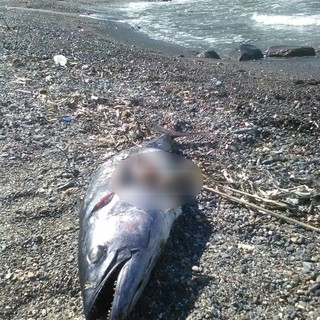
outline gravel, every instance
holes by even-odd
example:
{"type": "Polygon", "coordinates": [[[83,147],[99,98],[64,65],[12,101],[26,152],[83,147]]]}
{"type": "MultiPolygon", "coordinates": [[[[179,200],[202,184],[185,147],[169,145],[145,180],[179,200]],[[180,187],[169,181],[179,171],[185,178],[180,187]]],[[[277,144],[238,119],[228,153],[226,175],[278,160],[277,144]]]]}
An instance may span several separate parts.
{"type": "MultiPolygon", "coordinates": [[[[239,63],[225,60],[219,61],[156,52],[115,42],[109,37],[106,23],[77,17],[22,10],[6,10],[4,16],[10,28],[0,27],[0,206],[2,222],[0,228],[0,319],[83,319],[77,267],[78,206],[91,175],[106,155],[155,137],[156,133],[149,131],[148,125],[155,123],[177,130],[209,132],[203,138],[181,139],[177,151],[191,159],[218,183],[252,194],[286,204],[285,209],[273,208],[282,214],[320,228],[320,153],[319,149],[320,121],[319,67],[309,69],[318,60],[285,60],[239,63]],[[63,54],[68,60],[66,67],[54,64],[53,56],[63,54]]],[[[320,319],[320,234],[283,221],[244,206],[236,204],[207,191],[202,191],[195,202],[184,206],[184,212],[175,225],[170,239],[152,274],[151,278],[141,298],[130,316],[129,320],[224,319],[320,319]]],[[[79,2],[17,2],[9,4],[77,13],[79,2]]]]}

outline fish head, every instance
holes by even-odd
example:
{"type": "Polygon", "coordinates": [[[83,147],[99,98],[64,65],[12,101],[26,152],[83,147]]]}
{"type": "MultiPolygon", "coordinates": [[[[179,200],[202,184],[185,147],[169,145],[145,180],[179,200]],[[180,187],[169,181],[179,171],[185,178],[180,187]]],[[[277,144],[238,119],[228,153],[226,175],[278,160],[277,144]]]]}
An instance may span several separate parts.
{"type": "Polygon", "coordinates": [[[85,220],[80,229],[79,250],[79,263],[80,281],[83,299],[84,311],[87,320],[105,319],[114,320],[120,320],[125,319],[136,303],[140,296],[149,278],[152,269],[169,235],[173,222],[181,211],[177,210],[161,211],[144,211],[115,199],[117,195],[109,205],[92,211],[85,220]]]}

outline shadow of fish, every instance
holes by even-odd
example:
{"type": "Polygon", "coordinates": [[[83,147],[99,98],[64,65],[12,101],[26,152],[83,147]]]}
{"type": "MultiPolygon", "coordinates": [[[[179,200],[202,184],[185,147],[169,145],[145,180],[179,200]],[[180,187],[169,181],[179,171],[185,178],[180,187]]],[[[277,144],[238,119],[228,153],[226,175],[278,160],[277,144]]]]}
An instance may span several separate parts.
{"type": "Polygon", "coordinates": [[[161,137],[140,147],[134,147],[123,151],[107,159],[93,176],[85,195],[80,212],[80,227],[78,257],[80,283],[83,300],[84,313],[87,320],[105,319],[114,320],[122,320],[126,318],[138,300],[148,280],[153,267],[167,240],[171,229],[174,222],[181,213],[181,207],[169,209],[142,209],[124,201],[115,193],[111,183],[112,175],[119,162],[139,154],[155,152],[171,152],[173,140],[177,137],[194,135],[200,133],[174,133],[156,126],[156,130],[162,133],[161,137]]]}

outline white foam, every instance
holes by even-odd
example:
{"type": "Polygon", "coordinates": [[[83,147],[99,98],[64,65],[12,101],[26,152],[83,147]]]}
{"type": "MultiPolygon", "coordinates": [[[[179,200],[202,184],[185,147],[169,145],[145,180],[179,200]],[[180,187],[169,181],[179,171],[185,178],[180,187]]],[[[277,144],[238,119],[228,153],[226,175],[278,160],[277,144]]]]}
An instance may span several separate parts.
{"type": "Polygon", "coordinates": [[[252,17],[252,20],[265,25],[278,25],[299,26],[319,26],[320,24],[320,15],[305,16],[299,15],[263,15],[255,13],[254,13],[252,17]]]}
{"type": "Polygon", "coordinates": [[[120,10],[125,11],[135,11],[140,12],[145,10],[153,5],[153,2],[147,1],[141,1],[137,2],[130,2],[122,8],[120,8],[120,10]]]}
{"type": "MultiPolygon", "coordinates": [[[[123,6],[119,7],[119,10],[123,12],[127,12],[127,13],[132,15],[137,14],[142,14],[148,10],[157,9],[161,8],[159,7],[164,7],[169,6],[170,10],[172,7],[176,7],[178,4],[183,5],[196,2],[198,0],[174,0],[174,2],[170,1],[171,0],[165,1],[157,0],[159,1],[134,1],[130,2],[123,6]]],[[[205,1],[207,0],[203,0],[201,1],[205,1]]]]}

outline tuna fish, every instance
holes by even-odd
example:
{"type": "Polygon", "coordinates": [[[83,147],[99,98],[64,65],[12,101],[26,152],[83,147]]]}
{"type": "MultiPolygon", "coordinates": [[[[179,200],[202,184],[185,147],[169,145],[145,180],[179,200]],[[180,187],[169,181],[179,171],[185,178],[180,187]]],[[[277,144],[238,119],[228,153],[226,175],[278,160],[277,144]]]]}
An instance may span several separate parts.
{"type": "MultiPolygon", "coordinates": [[[[174,133],[161,129],[161,137],[140,147],[134,147],[119,153],[107,159],[93,176],[85,195],[80,212],[80,227],[78,256],[80,284],[82,293],[84,313],[87,320],[105,319],[112,320],[122,320],[126,318],[135,305],[148,281],[151,272],[169,236],[170,231],[174,222],[182,212],[178,202],[176,207],[167,209],[153,208],[144,209],[125,201],[115,191],[111,182],[112,174],[121,161],[142,154],[160,152],[164,153],[171,152],[172,143],[175,137],[191,135],[188,133],[174,133]]],[[[198,192],[202,188],[198,182],[198,192]]]]}

